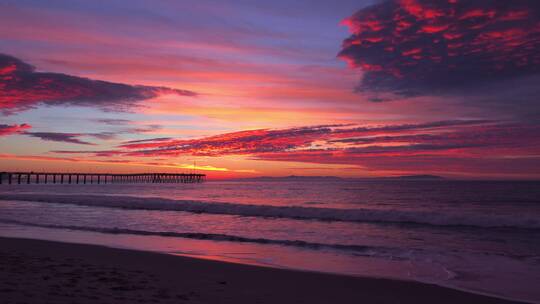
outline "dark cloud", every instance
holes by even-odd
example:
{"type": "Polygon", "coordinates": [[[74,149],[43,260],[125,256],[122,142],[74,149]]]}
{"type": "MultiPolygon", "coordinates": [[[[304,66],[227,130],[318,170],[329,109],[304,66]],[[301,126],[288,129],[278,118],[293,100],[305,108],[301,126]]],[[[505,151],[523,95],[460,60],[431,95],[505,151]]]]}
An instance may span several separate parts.
{"type": "Polygon", "coordinates": [[[153,142],[157,142],[170,141],[174,139],[170,137],[161,137],[159,138],[154,138],[139,140],[132,140],[124,142],[123,145],[131,144],[148,143],[153,142]]]}
{"type": "Polygon", "coordinates": [[[132,134],[147,133],[156,131],[162,129],[162,126],[156,124],[138,125],[133,121],[126,119],[92,119],[92,121],[102,124],[113,126],[127,126],[127,128],[120,129],[113,133],[110,134],[132,134]]]}
{"type": "Polygon", "coordinates": [[[116,138],[118,134],[114,132],[102,132],[98,133],[87,133],[81,134],[81,135],[93,137],[102,140],[112,140],[116,138]]]}
{"type": "MultiPolygon", "coordinates": [[[[396,96],[407,97],[422,95],[463,93],[465,91],[484,90],[491,87],[496,91],[501,91],[500,83],[520,79],[527,81],[532,77],[538,83],[540,71],[540,2],[535,0],[450,0],[446,1],[416,0],[392,0],[381,2],[363,9],[344,21],[350,28],[352,34],[344,43],[339,56],[364,71],[364,77],[358,89],[363,92],[372,93],[372,101],[382,101],[396,96]]],[[[504,88],[514,88],[514,84],[506,84],[504,88]]]]}
{"type": "Polygon", "coordinates": [[[14,124],[15,125],[0,124],[0,136],[4,136],[16,134],[19,134],[31,128],[31,126],[27,124],[18,124],[20,125],[14,124]]]}
{"type": "Polygon", "coordinates": [[[117,126],[118,125],[128,125],[132,123],[132,121],[127,119],[94,119],[93,121],[104,124],[109,125],[117,126]]]}
{"type": "Polygon", "coordinates": [[[92,137],[101,140],[111,140],[116,138],[117,134],[112,132],[90,133],[74,133],[52,132],[25,132],[22,134],[48,141],[64,142],[69,143],[79,144],[86,145],[94,145],[96,144],[86,141],[79,139],[82,137],[92,137]]]}
{"type": "Polygon", "coordinates": [[[49,141],[61,142],[77,144],[88,145],[96,145],[92,143],[85,141],[79,139],[79,137],[84,136],[84,134],[74,133],[68,133],[46,132],[26,132],[25,135],[42,139],[42,140],[49,141]]]}
{"type": "Polygon", "coordinates": [[[134,127],[129,129],[124,132],[127,133],[136,133],[134,134],[143,133],[147,133],[155,131],[162,129],[162,126],[155,124],[151,124],[149,125],[143,125],[138,127],[134,127]]]}
{"type": "Polygon", "coordinates": [[[414,131],[433,130],[454,127],[464,127],[468,126],[492,124],[497,123],[496,121],[486,120],[448,120],[444,121],[439,121],[423,123],[408,124],[390,125],[346,128],[334,130],[334,133],[340,133],[344,136],[355,134],[365,135],[387,133],[397,133],[407,131],[414,131]]]}
{"type": "Polygon", "coordinates": [[[123,155],[124,153],[120,151],[114,150],[76,150],[78,151],[71,150],[53,150],[49,152],[60,154],[91,154],[98,157],[110,157],[118,155],[123,155]]]}
{"type": "MultiPolygon", "coordinates": [[[[482,124],[475,127],[471,126],[460,130],[453,129],[452,132],[445,131],[434,133],[418,133],[403,135],[377,136],[351,137],[341,139],[329,140],[333,143],[360,144],[364,145],[369,144],[407,143],[412,144],[449,144],[479,146],[487,145],[492,146],[507,146],[512,144],[521,145],[524,141],[535,137],[540,127],[536,124],[499,123],[500,124],[482,124]]],[[[416,131],[421,131],[421,128],[417,128],[416,131]]]]}
{"type": "Polygon", "coordinates": [[[194,92],[163,87],[144,86],[115,83],[55,73],[36,72],[34,67],[12,56],[0,54],[0,111],[7,115],[32,108],[42,104],[51,106],[55,105],[95,107],[103,110],[114,111],[122,111],[138,105],[142,101],[166,94],[173,94],[187,96],[196,96],[194,92]]]}

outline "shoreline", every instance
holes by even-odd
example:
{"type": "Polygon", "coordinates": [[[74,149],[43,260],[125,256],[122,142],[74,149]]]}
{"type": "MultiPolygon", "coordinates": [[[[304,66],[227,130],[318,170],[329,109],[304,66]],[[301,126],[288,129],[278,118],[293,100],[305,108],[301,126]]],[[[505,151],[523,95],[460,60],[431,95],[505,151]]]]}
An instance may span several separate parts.
{"type": "Polygon", "coordinates": [[[29,303],[42,303],[44,298],[56,303],[93,303],[112,300],[116,303],[326,303],[357,303],[362,300],[371,303],[490,303],[494,304],[524,303],[424,283],[378,278],[350,276],[248,265],[152,252],[113,248],[97,245],[79,244],[29,239],[0,237],[0,296],[10,303],[24,302],[29,303]]]}

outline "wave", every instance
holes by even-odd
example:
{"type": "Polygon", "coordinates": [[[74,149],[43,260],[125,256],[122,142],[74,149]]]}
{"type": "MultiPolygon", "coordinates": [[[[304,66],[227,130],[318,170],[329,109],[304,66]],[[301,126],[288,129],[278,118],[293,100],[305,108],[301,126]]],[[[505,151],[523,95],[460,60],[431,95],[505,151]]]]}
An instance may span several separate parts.
{"type": "Polygon", "coordinates": [[[343,251],[353,251],[355,255],[365,255],[374,256],[376,251],[382,256],[391,256],[396,259],[390,252],[391,248],[369,246],[357,245],[329,244],[303,241],[301,240],[287,240],[243,237],[234,235],[207,233],[187,232],[153,231],[138,230],[121,228],[92,227],[68,225],[42,224],[33,223],[9,219],[0,219],[0,223],[11,224],[43,228],[62,229],[81,231],[94,232],[109,234],[125,234],[147,236],[177,237],[201,240],[224,241],[234,242],[279,245],[298,247],[312,249],[337,249],[343,251]]]}
{"type": "Polygon", "coordinates": [[[534,214],[516,216],[511,214],[507,215],[497,215],[481,213],[452,213],[436,211],[391,210],[373,209],[347,209],[289,206],[256,205],[186,200],[177,200],[160,198],[144,197],[85,195],[56,195],[34,194],[0,194],[0,200],[14,200],[87,206],[141,210],[177,211],[196,213],[216,214],[308,220],[355,222],[361,222],[442,226],[459,226],[485,228],[503,228],[540,229],[540,217],[534,214]]]}

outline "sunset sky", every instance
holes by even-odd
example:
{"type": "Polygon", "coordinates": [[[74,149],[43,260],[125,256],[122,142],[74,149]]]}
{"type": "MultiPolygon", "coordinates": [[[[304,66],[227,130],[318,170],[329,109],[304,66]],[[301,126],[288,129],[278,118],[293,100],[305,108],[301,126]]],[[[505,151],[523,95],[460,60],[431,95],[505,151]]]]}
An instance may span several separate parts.
{"type": "Polygon", "coordinates": [[[204,172],[211,178],[298,175],[331,175],[349,177],[368,177],[413,174],[434,174],[458,178],[487,178],[540,179],[540,3],[536,0],[401,0],[383,1],[343,0],[254,1],[242,0],[151,1],[133,0],[81,1],[0,0],[0,171],[28,170],[114,172],[204,172]]]}

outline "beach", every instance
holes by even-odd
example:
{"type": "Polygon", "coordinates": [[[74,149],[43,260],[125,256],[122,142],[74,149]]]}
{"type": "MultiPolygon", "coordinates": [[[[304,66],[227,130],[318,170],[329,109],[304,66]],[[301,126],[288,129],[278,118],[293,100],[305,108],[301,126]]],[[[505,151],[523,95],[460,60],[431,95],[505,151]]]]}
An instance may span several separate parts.
{"type": "Polygon", "coordinates": [[[5,304],[18,303],[382,303],[518,303],[432,285],[413,282],[348,276],[260,267],[133,250],[117,249],[100,246],[14,238],[0,238],[0,297],[5,304]]]}

